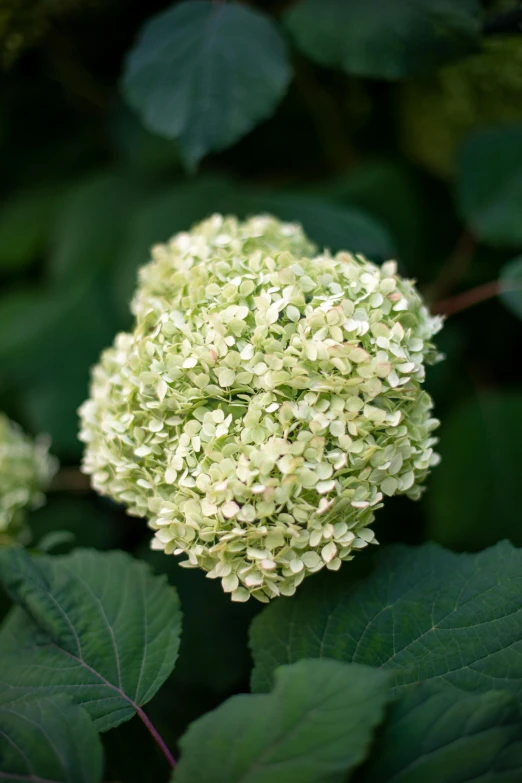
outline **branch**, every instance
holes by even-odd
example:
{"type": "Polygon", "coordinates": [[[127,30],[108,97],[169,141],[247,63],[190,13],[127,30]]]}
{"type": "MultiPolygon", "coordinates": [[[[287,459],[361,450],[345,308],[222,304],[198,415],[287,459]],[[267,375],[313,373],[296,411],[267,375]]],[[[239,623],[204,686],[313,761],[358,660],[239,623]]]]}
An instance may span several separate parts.
{"type": "Polygon", "coordinates": [[[495,297],[501,292],[500,280],[496,280],[485,284],[481,285],[455,296],[436,302],[431,308],[432,314],[443,314],[448,316],[453,315],[469,308],[474,305],[495,297]]]}
{"type": "Polygon", "coordinates": [[[522,8],[520,8],[493,17],[486,22],[483,29],[484,35],[490,35],[508,33],[518,33],[522,32],[522,8]]]}
{"type": "Polygon", "coordinates": [[[157,730],[143,710],[144,709],[137,707],[137,714],[142,721],[169,763],[172,769],[176,767],[176,762],[171,752],[157,730]]]}

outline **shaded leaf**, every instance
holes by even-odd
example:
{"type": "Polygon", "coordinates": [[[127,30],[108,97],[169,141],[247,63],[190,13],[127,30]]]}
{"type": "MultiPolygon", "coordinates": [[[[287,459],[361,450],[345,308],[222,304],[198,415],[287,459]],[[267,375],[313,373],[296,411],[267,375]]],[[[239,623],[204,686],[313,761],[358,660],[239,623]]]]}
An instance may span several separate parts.
{"type": "Polygon", "coordinates": [[[95,729],[85,710],[75,705],[64,694],[47,697],[20,699],[10,704],[0,705],[0,779],[9,783],[20,781],[32,781],[46,783],[97,783],[101,780],[103,763],[102,746],[95,729]]]}
{"type": "Polygon", "coordinates": [[[426,194],[419,188],[420,183],[408,167],[386,159],[375,159],[354,168],[348,175],[336,178],[314,187],[314,191],[325,198],[349,208],[360,210],[380,223],[391,236],[401,259],[405,264],[410,275],[412,266],[420,265],[418,257],[422,257],[422,265],[426,263],[423,251],[425,215],[423,209],[426,194]]]}
{"type": "Polygon", "coordinates": [[[388,231],[374,218],[362,210],[338,205],[332,201],[311,196],[289,193],[253,194],[244,201],[243,211],[248,210],[250,215],[259,212],[268,212],[283,220],[301,223],[308,236],[322,248],[327,248],[334,252],[341,250],[363,253],[372,259],[383,260],[396,255],[395,245],[388,231]]]}
{"type": "Polygon", "coordinates": [[[148,21],[127,61],[124,77],[124,89],[128,101],[141,115],[145,124],[152,130],[169,138],[176,138],[187,164],[193,168],[207,152],[226,148],[243,136],[262,120],[271,115],[287,88],[291,76],[285,41],[272,21],[260,12],[232,3],[214,3],[209,0],[198,0],[177,5],[148,21]]]}
{"type": "Polygon", "coordinates": [[[177,783],[284,783],[295,780],[304,783],[345,783],[348,774],[366,757],[374,729],[380,723],[388,696],[388,678],[385,673],[356,665],[348,665],[329,660],[315,661],[307,660],[276,670],[273,693],[266,695],[241,695],[233,697],[217,709],[194,722],[180,741],[182,757],[173,779],[177,783]]]}
{"type": "Polygon", "coordinates": [[[443,421],[440,436],[441,463],[431,477],[431,485],[427,497],[430,536],[443,545],[453,548],[481,548],[495,543],[506,536],[518,545],[522,545],[522,528],[520,520],[520,509],[522,502],[522,484],[520,480],[520,445],[522,441],[522,394],[504,393],[493,395],[482,395],[455,409],[443,421]]]}
{"type": "Polygon", "coordinates": [[[425,684],[411,690],[392,706],[388,719],[373,748],[370,760],[364,769],[364,779],[376,783],[417,783],[439,783],[444,780],[453,783],[517,783],[522,777],[522,722],[517,702],[510,694],[500,691],[487,691],[481,694],[465,694],[449,687],[441,689],[425,684]]]}
{"type": "Polygon", "coordinates": [[[522,225],[520,219],[520,213],[522,209],[522,124],[509,127],[500,127],[478,130],[467,139],[458,158],[457,194],[460,211],[475,235],[483,241],[497,247],[514,247],[522,245],[522,225]]]}
{"type": "Polygon", "coordinates": [[[503,542],[476,555],[457,555],[430,543],[418,548],[395,547],[384,551],[377,560],[378,565],[367,579],[351,588],[338,581],[323,582],[320,592],[305,584],[292,600],[280,599],[262,612],[253,622],[250,640],[255,662],[252,687],[257,691],[268,690],[273,671],[279,665],[305,658],[325,657],[383,668],[391,671],[396,694],[408,685],[428,680],[447,683],[466,691],[509,689],[520,698],[522,694],[522,593],[519,588],[522,571],[522,552],[503,542]]]}
{"type": "Polygon", "coordinates": [[[284,21],[299,48],[313,60],[323,65],[339,68],[348,73],[387,79],[399,79],[436,66],[445,60],[466,54],[478,47],[480,28],[480,4],[475,0],[462,0],[458,3],[448,0],[375,0],[371,4],[365,0],[300,0],[284,16],[284,21]]]}
{"type": "Polygon", "coordinates": [[[0,550],[0,577],[11,596],[21,606],[8,617],[0,633],[0,656],[2,660],[0,679],[0,704],[25,696],[64,692],[87,710],[99,731],[107,730],[132,717],[138,709],[152,698],[172,670],[177,657],[181,627],[181,616],[176,592],[162,578],[153,576],[146,565],[121,552],[100,553],[89,550],[78,550],[69,555],[29,557],[23,549],[0,550]],[[45,679],[40,675],[45,668],[45,679]]]}

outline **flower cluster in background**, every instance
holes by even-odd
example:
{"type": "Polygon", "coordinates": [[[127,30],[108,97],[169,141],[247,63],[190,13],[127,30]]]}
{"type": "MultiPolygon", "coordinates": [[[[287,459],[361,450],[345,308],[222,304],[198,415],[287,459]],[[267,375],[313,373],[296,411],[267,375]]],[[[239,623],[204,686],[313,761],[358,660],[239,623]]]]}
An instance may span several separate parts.
{"type": "Polygon", "coordinates": [[[370,526],[384,496],[401,493],[417,499],[429,468],[436,463],[432,400],[422,388],[426,363],[438,358],[431,339],[442,323],[429,314],[413,284],[398,276],[394,261],[379,266],[351,253],[318,253],[299,227],[264,215],[242,222],[217,215],[153,250],[153,259],[142,271],[132,309],[136,317],[134,332],[119,334],[94,371],[90,399],[81,407],[81,439],[87,444],[83,467],[97,491],[127,505],[130,514],[146,517],[154,531],[153,548],[188,557],[181,565],[204,568],[237,601],[292,595],[304,577],[325,567],[334,570],[375,539],[370,526]]]}
{"type": "Polygon", "coordinates": [[[22,541],[28,539],[25,524],[26,512],[39,506],[45,501],[44,492],[57,469],[57,461],[48,454],[49,440],[43,437],[33,440],[22,431],[20,427],[0,413],[0,541],[18,539],[22,541]]]}

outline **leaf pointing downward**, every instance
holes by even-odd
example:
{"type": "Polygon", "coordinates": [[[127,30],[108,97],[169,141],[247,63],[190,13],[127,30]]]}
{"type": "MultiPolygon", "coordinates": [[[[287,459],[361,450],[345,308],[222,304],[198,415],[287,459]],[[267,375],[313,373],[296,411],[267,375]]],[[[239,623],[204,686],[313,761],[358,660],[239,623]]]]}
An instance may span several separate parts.
{"type": "Polygon", "coordinates": [[[88,711],[99,731],[105,731],[132,717],[139,708],[151,699],[172,670],[177,657],[181,628],[181,616],[177,594],[163,579],[152,575],[147,566],[120,552],[102,553],[83,549],[62,557],[31,557],[22,549],[0,550],[0,578],[13,598],[22,607],[13,611],[0,632],[0,704],[10,702],[27,694],[36,695],[64,692],[88,711]]]}

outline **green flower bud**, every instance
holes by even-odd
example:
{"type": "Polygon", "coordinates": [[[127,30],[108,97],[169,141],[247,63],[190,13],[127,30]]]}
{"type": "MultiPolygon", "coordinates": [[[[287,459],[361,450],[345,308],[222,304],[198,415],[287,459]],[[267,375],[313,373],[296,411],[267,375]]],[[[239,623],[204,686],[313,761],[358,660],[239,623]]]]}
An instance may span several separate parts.
{"type": "Polygon", "coordinates": [[[27,541],[26,512],[43,504],[45,498],[43,493],[57,469],[57,461],[48,454],[49,442],[43,437],[33,440],[23,433],[20,427],[11,421],[4,415],[0,413],[0,544],[12,542],[15,538],[23,542],[27,541]]]}
{"type": "Polygon", "coordinates": [[[91,398],[81,407],[81,439],[87,444],[83,466],[97,491],[127,505],[130,514],[147,518],[155,534],[151,547],[188,558],[180,565],[203,568],[239,601],[293,594],[304,577],[325,567],[333,570],[376,539],[369,526],[385,495],[402,493],[416,499],[428,470],[435,462],[433,431],[439,422],[431,417],[432,400],[421,387],[425,363],[438,358],[431,339],[442,323],[430,315],[411,282],[398,277],[394,261],[378,267],[361,256],[318,254],[299,227],[264,216],[243,222],[217,215],[153,250],[153,261],[143,268],[132,308],[137,320],[132,334],[120,334],[93,372],[91,398]]]}

